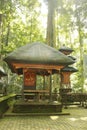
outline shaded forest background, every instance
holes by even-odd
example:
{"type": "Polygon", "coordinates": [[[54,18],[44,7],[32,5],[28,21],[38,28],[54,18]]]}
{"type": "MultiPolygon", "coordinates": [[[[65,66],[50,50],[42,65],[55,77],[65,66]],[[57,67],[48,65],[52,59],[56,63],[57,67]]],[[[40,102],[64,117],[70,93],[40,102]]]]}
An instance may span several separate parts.
{"type": "MultiPolygon", "coordinates": [[[[15,92],[18,93],[22,86],[22,77],[12,73],[6,64],[3,60],[4,57],[9,53],[13,51],[17,48],[26,44],[29,43],[36,41],[44,42],[49,45],[57,49],[58,49],[64,45],[68,47],[73,49],[74,51],[72,54],[73,57],[76,57],[76,62],[73,66],[77,68],[79,71],[71,76],[71,85],[74,91],[82,92],[87,90],[87,83],[86,68],[84,72],[84,60],[87,58],[83,59],[87,53],[87,0],[0,0],[0,64],[5,70],[8,76],[7,77],[3,77],[0,82],[4,83],[2,84],[7,87],[9,93],[15,92]]],[[[41,79],[40,78],[39,81],[40,87],[42,83],[41,79]]]]}

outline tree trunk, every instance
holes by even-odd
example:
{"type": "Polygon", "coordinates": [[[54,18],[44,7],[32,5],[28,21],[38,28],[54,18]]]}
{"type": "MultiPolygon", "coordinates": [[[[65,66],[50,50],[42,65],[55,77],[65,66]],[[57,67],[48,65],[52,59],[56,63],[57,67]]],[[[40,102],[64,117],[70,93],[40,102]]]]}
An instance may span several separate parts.
{"type": "Polygon", "coordinates": [[[54,47],[55,45],[56,40],[55,35],[55,1],[53,0],[48,0],[48,16],[47,20],[48,18],[47,23],[47,28],[46,41],[48,45],[54,47]]]}
{"type": "Polygon", "coordinates": [[[2,58],[1,57],[2,45],[2,14],[0,14],[0,61],[2,58]]]}
{"type": "Polygon", "coordinates": [[[85,91],[84,90],[84,75],[83,71],[84,73],[83,66],[83,48],[82,37],[81,33],[82,35],[81,31],[81,27],[80,16],[79,12],[77,12],[77,17],[78,31],[79,37],[79,41],[80,47],[79,45],[80,53],[80,68],[79,73],[80,71],[80,78],[81,76],[80,80],[81,92],[85,91]]]}
{"type": "Polygon", "coordinates": [[[80,47],[80,73],[81,77],[80,81],[81,89],[82,93],[84,90],[84,75],[83,71],[84,73],[83,66],[83,45],[82,41],[81,30],[80,26],[78,26],[79,39],[80,47]]]}
{"type": "MultiPolygon", "coordinates": [[[[56,39],[55,26],[55,14],[57,2],[56,0],[48,0],[48,11],[47,24],[47,31],[46,38],[46,42],[49,46],[54,47],[56,46],[56,39]]],[[[56,88],[56,86],[57,76],[54,76],[53,79],[54,83],[53,81],[52,87],[56,88]]],[[[50,79],[47,81],[49,85],[47,86],[50,86],[50,79]]]]}
{"type": "Polygon", "coordinates": [[[7,34],[6,41],[5,45],[8,46],[9,39],[10,29],[10,23],[8,23],[7,34]]]}

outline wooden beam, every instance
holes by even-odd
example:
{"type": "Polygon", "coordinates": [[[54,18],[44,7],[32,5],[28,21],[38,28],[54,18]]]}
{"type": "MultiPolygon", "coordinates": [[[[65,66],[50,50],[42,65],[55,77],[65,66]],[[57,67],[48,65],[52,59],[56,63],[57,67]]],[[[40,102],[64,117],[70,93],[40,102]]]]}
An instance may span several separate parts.
{"type": "Polygon", "coordinates": [[[49,69],[47,70],[52,69],[59,70],[65,66],[61,65],[52,65],[48,64],[50,65],[37,64],[30,64],[16,63],[12,63],[12,67],[13,65],[15,69],[22,68],[27,68],[34,69],[32,68],[41,69],[49,69]]]}

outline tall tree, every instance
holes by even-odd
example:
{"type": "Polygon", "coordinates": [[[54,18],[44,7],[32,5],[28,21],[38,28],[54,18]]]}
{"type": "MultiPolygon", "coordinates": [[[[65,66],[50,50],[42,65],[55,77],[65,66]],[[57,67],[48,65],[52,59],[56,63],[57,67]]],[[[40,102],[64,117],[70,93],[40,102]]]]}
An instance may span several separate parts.
{"type": "Polygon", "coordinates": [[[48,15],[47,20],[48,18],[47,23],[47,31],[46,40],[47,44],[53,47],[55,47],[56,38],[55,37],[55,13],[57,1],[55,0],[48,0],[48,15]]]}
{"type": "Polygon", "coordinates": [[[85,0],[84,1],[83,3],[83,0],[77,1],[79,0],[75,1],[76,10],[75,11],[75,16],[77,20],[78,33],[79,39],[78,38],[79,43],[80,57],[80,69],[79,67],[81,79],[80,80],[81,91],[83,92],[84,90],[84,70],[83,61],[84,49],[84,45],[83,41],[84,37],[85,33],[84,35],[85,20],[87,16],[85,15],[87,12],[87,1],[85,0]]]}

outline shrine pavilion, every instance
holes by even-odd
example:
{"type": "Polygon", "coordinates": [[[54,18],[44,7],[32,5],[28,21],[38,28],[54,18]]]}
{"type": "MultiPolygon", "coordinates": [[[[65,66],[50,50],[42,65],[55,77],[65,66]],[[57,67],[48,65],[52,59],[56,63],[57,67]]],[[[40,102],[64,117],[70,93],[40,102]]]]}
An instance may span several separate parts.
{"type": "Polygon", "coordinates": [[[4,60],[5,61],[6,61],[9,67],[13,73],[18,73],[16,74],[20,75],[22,74],[24,78],[23,79],[23,83],[22,94],[24,99],[25,92],[26,93],[35,93],[37,94],[39,99],[40,99],[40,95],[43,93],[48,93],[49,95],[49,101],[51,101],[52,97],[52,82],[51,75],[57,73],[59,73],[60,70],[66,66],[69,65],[73,64],[75,61],[71,58],[59,51],[49,46],[44,43],[34,42],[35,43],[30,43],[17,49],[8,55],[7,56],[4,60]],[[38,74],[42,76],[49,76],[50,78],[50,80],[49,89],[45,88],[38,90],[36,84],[36,77],[38,74]]]}
{"type": "MultiPolygon", "coordinates": [[[[60,87],[61,86],[59,90],[60,92],[61,98],[63,96],[64,98],[64,94],[71,93],[72,91],[70,78],[71,74],[72,74],[78,71],[77,69],[68,65],[69,66],[64,66],[66,67],[62,68],[60,72],[61,81],[60,85],[61,83],[60,87]]],[[[74,50],[71,48],[67,47],[64,45],[58,50],[61,52],[66,55],[70,58],[74,60],[76,63],[76,58],[70,55],[74,50]]]]}

